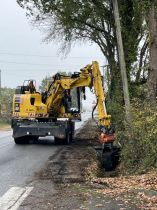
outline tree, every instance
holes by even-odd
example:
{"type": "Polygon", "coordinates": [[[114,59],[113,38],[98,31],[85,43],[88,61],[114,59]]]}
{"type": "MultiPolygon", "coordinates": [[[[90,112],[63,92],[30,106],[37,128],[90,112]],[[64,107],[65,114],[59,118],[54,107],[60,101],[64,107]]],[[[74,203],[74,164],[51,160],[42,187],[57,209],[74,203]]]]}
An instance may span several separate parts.
{"type": "Polygon", "coordinates": [[[149,67],[148,84],[148,96],[150,101],[152,102],[156,102],[157,92],[157,14],[155,10],[156,10],[155,6],[156,6],[155,4],[156,0],[152,1],[150,6],[149,7],[147,15],[147,21],[150,37],[149,43],[150,53],[150,62],[149,67]]]}
{"type": "Polygon", "coordinates": [[[44,92],[45,91],[48,84],[48,81],[52,79],[51,78],[50,76],[46,76],[41,82],[40,86],[39,87],[39,91],[44,92]]]}
{"type": "MultiPolygon", "coordinates": [[[[118,62],[117,53],[117,44],[116,40],[114,20],[113,15],[113,8],[110,0],[55,0],[51,1],[45,0],[17,0],[20,6],[27,10],[27,15],[33,17],[33,21],[35,25],[43,29],[47,34],[46,40],[50,41],[55,39],[64,41],[63,47],[64,49],[71,45],[72,42],[78,40],[84,41],[87,40],[96,43],[100,48],[102,52],[107,59],[110,66],[111,84],[110,88],[110,92],[112,100],[115,98],[120,98],[120,94],[122,97],[122,87],[118,62]]],[[[127,75],[130,82],[130,71],[132,63],[136,61],[136,57],[138,50],[139,38],[142,32],[142,18],[140,10],[136,1],[132,0],[119,0],[121,21],[122,23],[122,34],[124,45],[124,50],[126,57],[127,75]]]]}
{"type": "Polygon", "coordinates": [[[10,120],[12,109],[12,101],[15,90],[10,88],[4,87],[2,89],[1,99],[0,97],[2,107],[1,114],[2,114],[1,116],[3,120],[9,122],[10,120]]]}
{"type": "MultiPolygon", "coordinates": [[[[52,77],[54,76],[47,76],[44,78],[43,79],[41,82],[40,87],[39,85],[39,90],[40,92],[44,92],[46,89],[48,85],[49,81],[52,81],[52,77]]],[[[58,71],[59,74],[67,76],[71,76],[72,73],[70,72],[62,72],[64,71],[60,72],[62,71],[58,71]]]]}

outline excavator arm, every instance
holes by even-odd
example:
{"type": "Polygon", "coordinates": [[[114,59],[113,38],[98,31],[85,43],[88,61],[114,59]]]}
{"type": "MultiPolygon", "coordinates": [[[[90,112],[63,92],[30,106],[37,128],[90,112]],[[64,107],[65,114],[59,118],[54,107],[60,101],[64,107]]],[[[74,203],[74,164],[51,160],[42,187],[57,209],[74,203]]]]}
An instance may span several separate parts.
{"type": "Polygon", "coordinates": [[[102,76],[100,71],[98,62],[97,61],[93,61],[93,62],[82,69],[80,71],[76,77],[67,76],[56,74],[58,75],[53,78],[53,80],[49,85],[49,87],[47,93],[47,98],[46,103],[48,111],[49,112],[53,110],[53,113],[57,113],[60,114],[65,112],[64,107],[62,103],[62,100],[64,96],[66,90],[71,90],[74,88],[80,88],[89,87],[94,89],[94,92],[97,100],[97,104],[96,104],[98,112],[98,125],[101,130],[100,141],[102,143],[106,143],[113,142],[115,139],[115,134],[110,122],[111,118],[111,116],[107,114],[106,108],[105,105],[105,92],[103,86],[102,80],[102,76]]]}

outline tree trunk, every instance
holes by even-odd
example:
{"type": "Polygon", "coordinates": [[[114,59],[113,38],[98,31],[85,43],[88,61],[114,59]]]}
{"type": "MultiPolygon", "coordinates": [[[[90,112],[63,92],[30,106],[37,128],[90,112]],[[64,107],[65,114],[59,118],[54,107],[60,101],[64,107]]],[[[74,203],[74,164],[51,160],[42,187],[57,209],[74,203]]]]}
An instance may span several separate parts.
{"type": "Polygon", "coordinates": [[[110,96],[111,102],[118,102],[119,104],[123,104],[123,92],[122,83],[120,71],[118,64],[112,59],[110,59],[108,60],[111,71],[110,70],[111,75],[110,90],[110,96]]]}
{"type": "Polygon", "coordinates": [[[147,17],[147,21],[150,34],[150,63],[148,77],[148,97],[150,102],[156,102],[157,90],[157,16],[155,10],[155,2],[150,3],[152,4],[148,12],[147,17]]]}

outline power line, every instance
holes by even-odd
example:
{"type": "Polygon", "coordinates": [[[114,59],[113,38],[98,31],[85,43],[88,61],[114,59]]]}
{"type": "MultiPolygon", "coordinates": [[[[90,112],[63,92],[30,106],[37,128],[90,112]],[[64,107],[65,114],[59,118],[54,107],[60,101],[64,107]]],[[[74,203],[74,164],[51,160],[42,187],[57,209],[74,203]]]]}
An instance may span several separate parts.
{"type": "Polygon", "coordinates": [[[1,55],[5,55],[18,56],[31,57],[40,57],[49,58],[53,58],[51,57],[56,58],[60,56],[53,56],[43,55],[33,54],[29,54],[15,53],[10,53],[6,52],[8,53],[0,52],[1,55]]]}
{"type": "MultiPolygon", "coordinates": [[[[6,55],[17,56],[32,57],[36,57],[51,58],[59,58],[59,56],[56,56],[52,55],[54,56],[46,55],[33,54],[29,54],[17,53],[3,52],[0,52],[1,55],[6,55]]],[[[66,57],[69,59],[88,59],[86,58],[90,59],[94,57],[94,56],[87,57],[75,56],[66,57]]],[[[98,57],[102,59],[104,58],[100,57],[98,57]]]]}
{"type": "MultiPolygon", "coordinates": [[[[54,70],[54,66],[50,68],[51,67],[45,67],[47,68],[41,67],[43,68],[33,67],[28,67],[30,68],[24,67],[18,67],[20,66],[16,67],[14,66],[12,67],[7,67],[3,69],[7,71],[13,70],[14,71],[18,70],[16,71],[27,70],[32,71],[36,69],[37,70],[45,70],[43,71],[48,70],[54,70]]],[[[71,67],[73,66],[69,67],[69,68],[73,68],[71,67]]]]}
{"type": "Polygon", "coordinates": [[[65,65],[61,65],[47,64],[41,64],[37,63],[39,64],[35,63],[30,63],[20,62],[8,61],[0,60],[0,63],[9,64],[25,65],[31,65],[36,66],[34,65],[41,66],[52,66],[52,68],[55,66],[62,67],[66,67],[67,69],[67,66],[65,65]]]}

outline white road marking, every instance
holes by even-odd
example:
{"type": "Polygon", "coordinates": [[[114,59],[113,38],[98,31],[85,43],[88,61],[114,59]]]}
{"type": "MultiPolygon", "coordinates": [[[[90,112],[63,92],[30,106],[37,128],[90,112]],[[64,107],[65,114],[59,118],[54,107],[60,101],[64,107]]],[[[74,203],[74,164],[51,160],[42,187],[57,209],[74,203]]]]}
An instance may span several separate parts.
{"type": "Polygon", "coordinates": [[[17,210],[18,208],[24,200],[29,194],[32,191],[33,187],[24,187],[26,188],[18,187],[13,187],[9,189],[0,199],[0,210],[17,210]]]}

